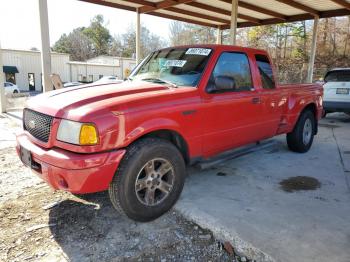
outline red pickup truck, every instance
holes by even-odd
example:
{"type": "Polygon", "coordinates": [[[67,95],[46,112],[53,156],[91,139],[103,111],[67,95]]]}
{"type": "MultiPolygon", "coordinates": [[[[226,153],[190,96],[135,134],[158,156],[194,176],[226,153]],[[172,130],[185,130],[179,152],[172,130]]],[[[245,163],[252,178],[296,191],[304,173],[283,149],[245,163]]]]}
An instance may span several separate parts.
{"type": "Polygon", "coordinates": [[[315,84],[277,85],[269,56],[265,51],[234,46],[216,45],[196,45],[167,48],[153,52],[134,69],[128,80],[121,84],[93,84],[67,88],[41,94],[30,100],[23,112],[23,132],[17,138],[17,151],[22,161],[54,188],[81,194],[109,190],[110,199],[116,209],[130,218],[139,221],[147,221],[157,218],[171,208],[181,193],[186,175],[186,166],[211,157],[227,150],[255,142],[281,134],[287,134],[287,142],[290,150],[301,153],[308,151],[317,132],[317,125],[322,113],[322,87],[315,84]]]}

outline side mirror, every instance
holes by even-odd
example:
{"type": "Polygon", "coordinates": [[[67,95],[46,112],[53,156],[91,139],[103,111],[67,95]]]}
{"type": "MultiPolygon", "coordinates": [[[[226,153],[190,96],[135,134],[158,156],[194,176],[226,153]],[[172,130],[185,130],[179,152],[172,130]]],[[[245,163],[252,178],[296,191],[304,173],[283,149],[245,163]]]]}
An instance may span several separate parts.
{"type": "Polygon", "coordinates": [[[217,76],[214,81],[215,85],[215,91],[233,91],[235,88],[236,90],[236,83],[234,78],[233,77],[225,76],[217,76]]]}

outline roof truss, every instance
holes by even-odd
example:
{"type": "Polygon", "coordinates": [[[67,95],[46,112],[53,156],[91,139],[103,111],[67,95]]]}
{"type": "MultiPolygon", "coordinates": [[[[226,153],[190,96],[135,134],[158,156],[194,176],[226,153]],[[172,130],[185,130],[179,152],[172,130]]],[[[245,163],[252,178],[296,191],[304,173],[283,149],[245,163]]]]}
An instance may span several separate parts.
{"type": "MultiPolygon", "coordinates": [[[[159,1],[139,0],[79,0],[102,5],[147,14],[199,25],[227,29],[230,27],[230,20],[222,16],[231,16],[231,11],[223,8],[219,5],[215,5],[213,1],[209,0],[207,3],[203,1],[197,2],[197,0],[163,0],[159,1]],[[178,6],[183,4],[194,9],[185,9],[178,6]],[[167,11],[166,13],[162,11],[167,11]]],[[[300,14],[294,15],[288,15],[269,9],[269,5],[264,5],[264,1],[258,1],[254,4],[250,4],[244,0],[239,0],[239,7],[253,11],[272,18],[265,19],[258,19],[250,15],[244,14],[242,9],[238,14],[238,18],[245,21],[238,23],[238,27],[244,27],[273,24],[284,22],[292,22],[312,19],[316,16],[321,18],[339,16],[350,15],[350,3],[345,0],[321,0],[323,1],[339,5],[340,9],[332,9],[324,11],[319,11],[316,6],[307,6],[295,0],[273,0],[275,1],[294,8],[300,10],[300,14]]],[[[232,0],[215,0],[229,4],[232,4],[232,0]]]]}
{"type": "Polygon", "coordinates": [[[319,16],[319,11],[316,10],[308,6],[302,4],[293,0],[274,0],[281,3],[288,5],[297,9],[299,9],[307,13],[309,13],[315,16],[319,16]]]}
{"type": "Polygon", "coordinates": [[[350,3],[344,0],[331,0],[335,3],[336,3],[341,6],[349,10],[350,10],[350,3]]]}
{"type": "Polygon", "coordinates": [[[155,4],[155,6],[148,6],[146,5],[139,8],[139,12],[142,13],[147,13],[153,11],[155,11],[161,9],[165,9],[173,7],[180,4],[184,4],[189,3],[194,1],[192,0],[165,0],[155,4]]]}

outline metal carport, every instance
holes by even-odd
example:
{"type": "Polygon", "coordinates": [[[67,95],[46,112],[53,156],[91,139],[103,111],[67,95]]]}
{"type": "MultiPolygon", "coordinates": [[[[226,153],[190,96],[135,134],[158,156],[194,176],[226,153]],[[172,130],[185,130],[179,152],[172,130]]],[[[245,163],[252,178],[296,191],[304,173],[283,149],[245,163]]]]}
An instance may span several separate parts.
{"type": "MultiPolygon", "coordinates": [[[[230,29],[230,43],[234,45],[236,41],[236,28],[264,25],[291,22],[314,19],[313,33],[308,70],[308,82],[312,81],[314,62],[316,51],[316,47],[317,27],[319,18],[323,18],[339,16],[350,15],[350,0],[266,0],[262,1],[252,0],[145,0],[79,0],[81,1],[132,11],[136,13],[136,59],[140,62],[140,14],[146,14],[176,20],[210,27],[214,27],[218,29],[217,43],[220,44],[222,40],[222,30],[230,29]]],[[[42,50],[42,63],[44,83],[44,91],[51,90],[50,76],[51,72],[50,49],[47,4],[47,0],[38,0],[39,4],[42,50]]],[[[0,107],[4,110],[4,106],[0,107]]]]}

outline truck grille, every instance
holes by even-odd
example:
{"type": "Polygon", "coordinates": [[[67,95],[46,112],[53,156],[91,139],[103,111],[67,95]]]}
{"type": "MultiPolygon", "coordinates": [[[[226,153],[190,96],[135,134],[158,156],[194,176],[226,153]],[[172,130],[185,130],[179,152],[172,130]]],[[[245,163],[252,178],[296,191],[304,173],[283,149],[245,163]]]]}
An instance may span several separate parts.
{"type": "Polygon", "coordinates": [[[28,109],[24,109],[23,122],[23,126],[24,130],[26,130],[33,136],[43,142],[48,142],[50,136],[51,126],[53,118],[54,117],[50,116],[28,109]]]}

